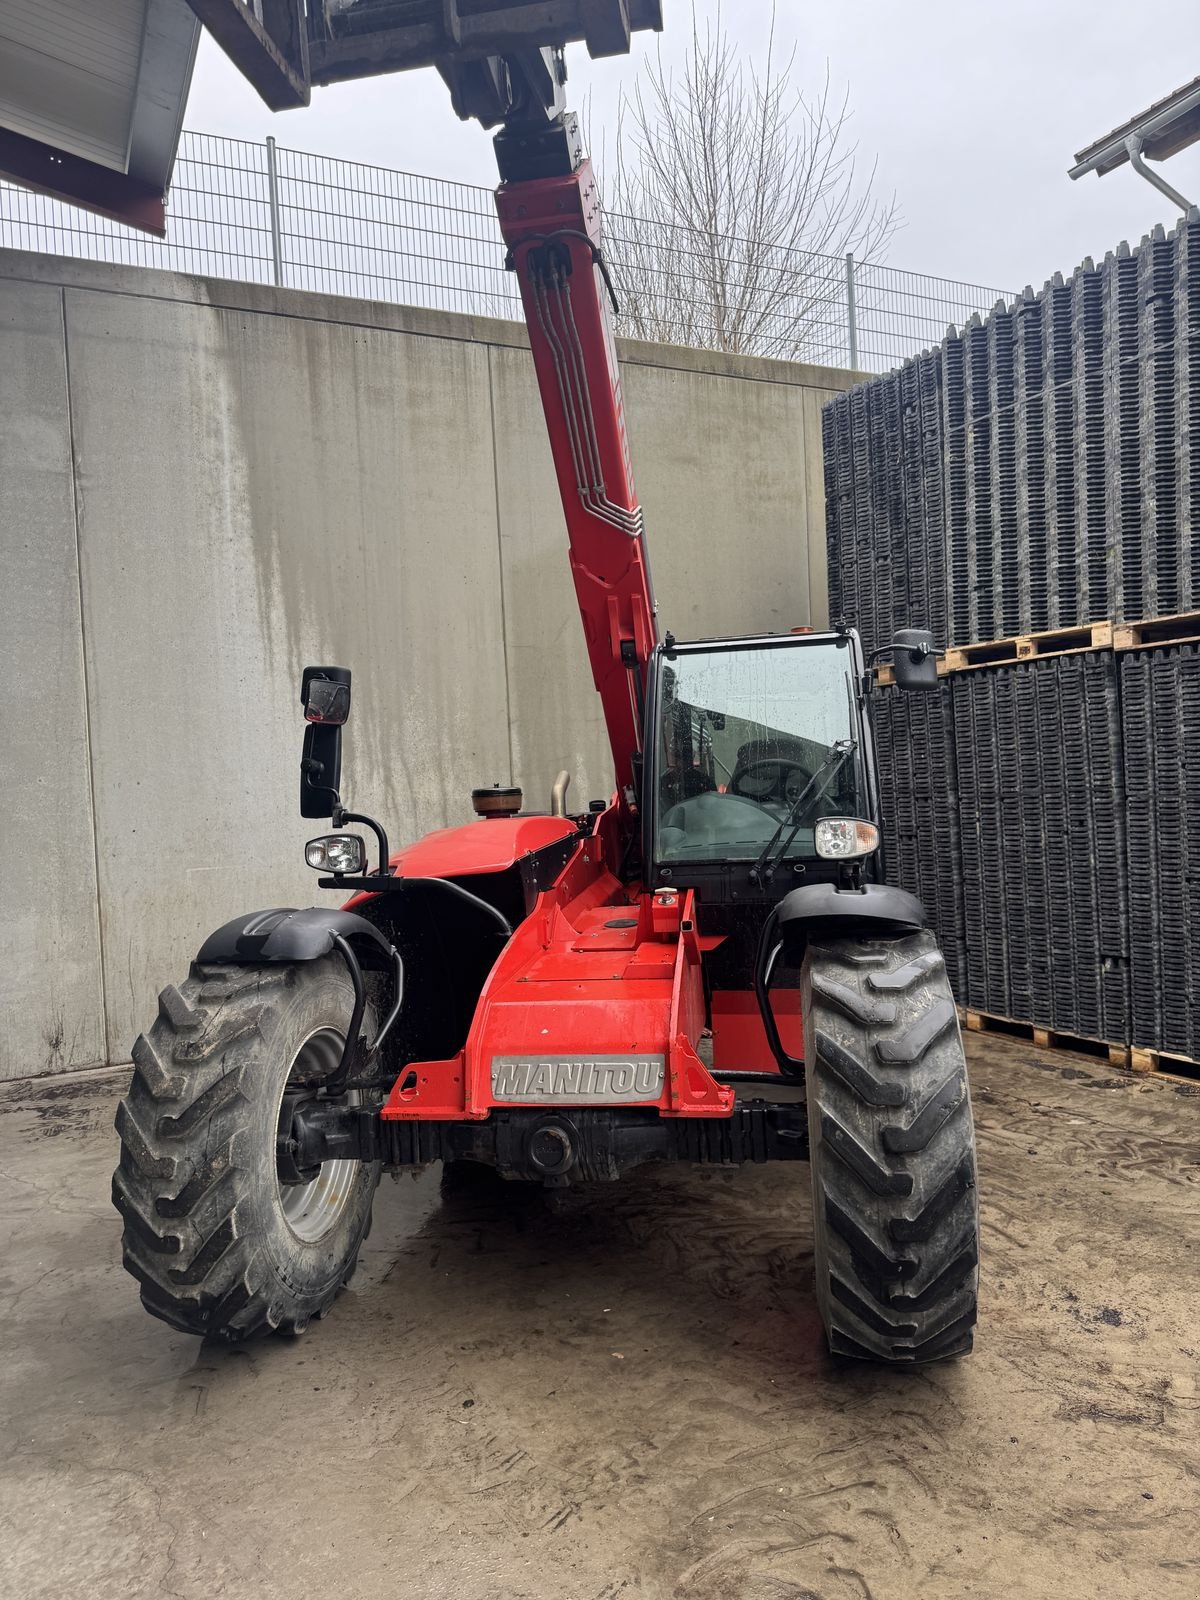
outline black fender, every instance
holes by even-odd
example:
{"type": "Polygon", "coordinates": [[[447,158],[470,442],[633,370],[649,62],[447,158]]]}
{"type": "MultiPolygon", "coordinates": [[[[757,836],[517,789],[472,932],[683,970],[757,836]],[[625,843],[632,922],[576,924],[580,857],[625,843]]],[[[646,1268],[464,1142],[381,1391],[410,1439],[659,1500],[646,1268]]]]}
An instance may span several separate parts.
{"type": "Polygon", "coordinates": [[[237,917],[209,936],[196,956],[199,963],[244,965],[305,963],[336,952],[344,960],[354,988],[355,1002],[340,1063],[326,1086],[328,1093],[338,1093],[362,1070],[370,1071],[378,1060],[381,1047],[399,1015],[403,999],[403,967],[399,955],[379,929],[363,917],[338,908],[312,907],[306,909],[276,908],[237,917]],[[391,1008],[372,1042],[361,1036],[366,997],[362,966],[393,973],[391,1008]]]}
{"type": "Polygon", "coordinates": [[[376,926],[355,913],[332,907],[312,907],[304,909],[276,908],[239,916],[212,933],[201,947],[196,959],[202,963],[249,965],[314,961],[336,951],[338,936],[351,944],[364,966],[388,971],[392,964],[392,946],[376,926]]]}
{"type": "Polygon", "coordinates": [[[810,934],[852,935],[857,932],[878,937],[902,936],[928,927],[927,913],[919,899],[907,891],[891,885],[868,883],[858,888],[843,889],[830,882],[817,882],[795,888],[781,901],[773,914],[789,955],[802,953],[804,944],[810,934]]]}
{"type": "Polygon", "coordinates": [[[929,926],[925,909],[915,895],[894,886],[871,883],[844,890],[831,882],[817,882],[793,889],[770,913],[763,926],[755,966],[754,987],[767,1039],[784,1076],[795,1079],[803,1077],[804,1063],[784,1050],[770,1000],[771,981],[781,953],[794,965],[800,964],[808,939],[814,935],[900,937],[929,926]]]}

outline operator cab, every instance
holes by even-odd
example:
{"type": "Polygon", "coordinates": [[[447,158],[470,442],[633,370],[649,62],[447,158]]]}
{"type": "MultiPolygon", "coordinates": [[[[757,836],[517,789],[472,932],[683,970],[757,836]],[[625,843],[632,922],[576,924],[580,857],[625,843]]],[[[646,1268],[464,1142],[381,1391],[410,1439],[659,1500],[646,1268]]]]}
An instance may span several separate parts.
{"type": "Polygon", "coordinates": [[[773,900],[804,876],[833,877],[837,869],[818,850],[818,823],[828,818],[875,819],[877,810],[873,761],[863,706],[864,663],[857,634],[849,630],[679,643],[669,636],[652,659],[644,782],[644,848],[653,883],[696,887],[708,903],[773,900]]]}

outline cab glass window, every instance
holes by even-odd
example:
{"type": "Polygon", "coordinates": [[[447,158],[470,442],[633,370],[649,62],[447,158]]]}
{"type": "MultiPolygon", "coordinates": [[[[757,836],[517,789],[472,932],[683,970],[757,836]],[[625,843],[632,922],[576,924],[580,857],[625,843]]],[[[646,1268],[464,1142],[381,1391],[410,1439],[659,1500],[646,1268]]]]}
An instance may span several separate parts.
{"type": "Polygon", "coordinates": [[[860,776],[851,653],[845,644],[782,642],[778,645],[682,652],[663,659],[660,682],[656,811],[656,856],[659,862],[755,860],[783,824],[785,836],[799,822],[788,856],[813,855],[813,827],[819,816],[860,814],[860,776]]]}

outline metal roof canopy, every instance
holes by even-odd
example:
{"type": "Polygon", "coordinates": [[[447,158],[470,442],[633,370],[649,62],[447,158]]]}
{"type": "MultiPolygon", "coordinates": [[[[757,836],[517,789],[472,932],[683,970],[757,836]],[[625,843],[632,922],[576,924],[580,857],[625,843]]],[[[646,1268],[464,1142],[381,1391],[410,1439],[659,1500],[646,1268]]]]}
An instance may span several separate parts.
{"type": "Polygon", "coordinates": [[[1135,170],[1186,212],[1190,203],[1159,175],[1151,172],[1144,165],[1144,158],[1162,161],[1200,140],[1200,78],[1199,76],[1077,153],[1068,177],[1075,180],[1092,173],[1102,176],[1129,161],[1135,170]]]}
{"type": "Polygon", "coordinates": [[[157,234],[165,234],[165,196],[174,163],[199,35],[199,24],[186,0],[5,0],[0,0],[0,176],[157,234]]]}
{"type": "Polygon", "coordinates": [[[550,54],[569,43],[584,42],[593,57],[627,53],[633,32],[662,29],[662,0],[0,0],[0,176],[162,236],[166,232],[165,195],[172,171],[202,22],[272,110],[308,105],[311,86],[436,65],[450,84],[459,115],[478,115],[489,126],[501,118],[514,93],[510,76],[524,73],[541,97],[561,80],[550,54]]]}

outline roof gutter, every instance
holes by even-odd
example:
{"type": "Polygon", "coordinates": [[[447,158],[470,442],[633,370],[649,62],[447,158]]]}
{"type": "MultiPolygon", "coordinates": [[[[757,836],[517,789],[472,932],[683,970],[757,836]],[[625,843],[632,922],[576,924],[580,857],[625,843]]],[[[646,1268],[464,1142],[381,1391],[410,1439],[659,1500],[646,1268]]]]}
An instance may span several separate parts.
{"type": "Polygon", "coordinates": [[[1191,203],[1163,177],[1149,168],[1143,156],[1144,136],[1140,134],[1130,134],[1125,141],[1125,146],[1131,167],[1150,184],[1169,199],[1181,212],[1188,213],[1192,208],[1191,203]]]}

